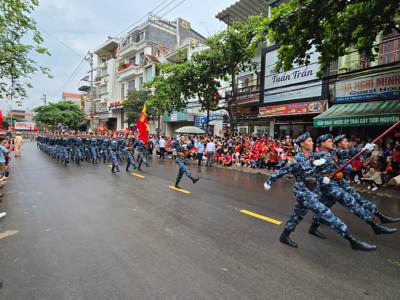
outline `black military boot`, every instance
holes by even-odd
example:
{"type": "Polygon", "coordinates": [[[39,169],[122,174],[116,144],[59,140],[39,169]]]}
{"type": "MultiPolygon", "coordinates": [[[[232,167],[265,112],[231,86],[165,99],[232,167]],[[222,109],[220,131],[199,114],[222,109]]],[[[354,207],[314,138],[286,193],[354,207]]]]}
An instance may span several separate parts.
{"type": "Polygon", "coordinates": [[[138,166],[138,170],[141,171],[142,171],[141,166],[142,163],[140,162],[138,166]]]}
{"type": "Polygon", "coordinates": [[[119,166],[116,166],[117,173],[118,172],[120,172],[119,166]]]}
{"type": "Polygon", "coordinates": [[[137,169],[136,165],[134,164],[131,165],[135,168],[133,169],[137,169]]]}
{"type": "Polygon", "coordinates": [[[382,224],[392,223],[399,222],[400,220],[400,218],[391,217],[382,213],[382,212],[379,211],[373,215],[377,216],[379,218],[382,224]]]}
{"type": "Polygon", "coordinates": [[[126,168],[126,172],[130,172],[129,169],[130,163],[128,160],[126,168]]]}
{"type": "Polygon", "coordinates": [[[182,188],[179,186],[179,183],[180,182],[176,181],[175,186],[175,188],[180,189],[182,188]]]}
{"type": "Polygon", "coordinates": [[[199,179],[200,178],[196,178],[191,175],[191,176],[189,177],[192,181],[194,185],[199,179]]]}
{"type": "Polygon", "coordinates": [[[92,161],[92,164],[95,164],[95,159],[93,157],[92,161]]]}
{"type": "Polygon", "coordinates": [[[106,157],[103,158],[103,163],[106,163],[106,157]]]}
{"type": "Polygon", "coordinates": [[[285,228],[281,235],[279,239],[279,241],[292,247],[298,248],[298,245],[292,241],[289,237],[291,231],[285,228]]]}
{"type": "Polygon", "coordinates": [[[361,241],[356,237],[353,235],[349,233],[348,233],[343,237],[349,241],[351,246],[352,250],[359,251],[357,250],[369,252],[372,251],[373,251],[377,249],[377,246],[375,245],[366,243],[361,241]]]}
{"type": "Polygon", "coordinates": [[[115,165],[113,165],[111,171],[112,173],[116,173],[115,169],[115,165]]]}
{"type": "Polygon", "coordinates": [[[77,166],[78,165],[82,164],[80,163],[80,159],[76,159],[77,166]]]}
{"type": "Polygon", "coordinates": [[[313,235],[323,239],[327,239],[325,238],[327,237],[318,231],[319,224],[316,224],[312,223],[310,227],[308,232],[313,235]]]}
{"type": "Polygon", "coordinates": [[[376,222],[376,221],[372,219],[368,221],[367,220],[367,225],[368,224],[373,228],[374,232],[376,235],[385,234],[391,234],[397,232],[397,228],[390,228],[382,225],[376,222]]]}
{"type": "Polygon", "coordinates": [[[150,166],[146,163],[148,162],[145,163],[146,167],[148,167],[150,166]]]}
{"type": "Polygon", "coordinates": [[[67,166],[67,160],[64,160],[64,166],[67,166]]]}

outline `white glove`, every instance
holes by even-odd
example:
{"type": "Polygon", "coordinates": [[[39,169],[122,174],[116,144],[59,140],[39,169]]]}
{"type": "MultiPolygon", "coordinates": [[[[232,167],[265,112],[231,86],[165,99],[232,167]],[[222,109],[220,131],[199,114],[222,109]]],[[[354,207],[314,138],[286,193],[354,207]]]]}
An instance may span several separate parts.
{"type": "Polygon", "coordinates": [[[320,166],[326,163],[326,159],[322,158],[322,159],[315,160],[313,163],[315,166],[320,166]]]}
{"type": "Polygon", "coordinates": [[[265,190],[268,191],[270,190],[271,186],[266,183],[264,185],[265,190]]]}
{"type": "Polygon", "coordinates": [[[331,180],[327,177],[324,177],[322,181],[322,183],[326,185],[327,184],[329,184],[331,180]]]}
{"type": "Polygon", "coordinates": [[[367,150],[371,151],[375,148],[375,144],[373,144],[367,143],[363,149],[363,150],[367,150]]]}

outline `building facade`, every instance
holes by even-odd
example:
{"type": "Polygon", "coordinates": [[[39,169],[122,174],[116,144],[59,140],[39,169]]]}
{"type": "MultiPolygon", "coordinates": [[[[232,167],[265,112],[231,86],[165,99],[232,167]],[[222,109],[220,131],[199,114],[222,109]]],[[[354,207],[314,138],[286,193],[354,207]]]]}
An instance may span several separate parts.
{"type": "MultiPolygon", "coordinates": [[[[181,47],[189,39],[201,42],[205,40],[202,36],[192,29],[189,22],[180,18],[172,21],[166,20],[154,15],[150,14],[147,21],[129,31],[127,35],[122,38],[110,38],[103,44],[95,49],[93,53],[97,55],[97,66],[95,70],[97,73],[95,84],[98,90],[98,95],[94,102],[96,112],[95,121],[100,124],[104,124],[107,129],[112,130],[119,130],[124,129],[130,125],[125,122],[125,113],[122,105],[127,95],[129,89],[136,89],[140,90],[143,82],[150,81],[153,76],[159,75],[159,71],[157,65],[168,61],[167,54],[181,47]]],[[[149,119],[149,131],[154,134],[157,128],[162,129],[162,121],[149,119]]]]}

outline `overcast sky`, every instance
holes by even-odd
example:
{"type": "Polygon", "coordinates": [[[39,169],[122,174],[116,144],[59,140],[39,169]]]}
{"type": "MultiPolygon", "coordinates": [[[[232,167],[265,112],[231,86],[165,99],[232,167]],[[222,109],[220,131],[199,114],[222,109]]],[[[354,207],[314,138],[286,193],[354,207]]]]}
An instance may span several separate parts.
{"type": "MultiPolygon", "coordinates": [[[[167,13],[164,17],[170,21],[180,17],[190,22],[193,29],[206,37],[226,27],[224,23],[214,17],[217,13],[236,2],[236,0],[184,0],[158,0],[136,1],[120,0],[116,1],[104,0],[39,0],[39,5],[33,15],[40,27],[64,43],[80,55],[73,52],[46,33],[40,30],[45,41],[43,45],[51,52],[51,57],[43,55],[32,54],[32,58],[36,60],[40,66],[44,66],[50,68],[53,79],[49,79],[39,73],[33,76],[31,82],[35,88],[28,91],[29,99],[24,100],[22,108],[13,103],[12,109],[34,108],[44,103],[39,100],[46,93],[49,102],[59,102],[62,92],[79,93],[78,88],[80,79],[86,76],[90,66],[87,62],[67,86],[63,87],[88,51],[98,46],[107,40],[108,35],[115,36],[136,22],[145,15],[163,2],[163,4],[153,12],[160,16],[167,13]],[[168,11],[180,3],[181,4],[169,12],[168,11]],[[158,13],[157,12],[168,5],[170,5],[158,13]]],[[[9,108],[9,104],[4,99],[0,105],[4,115],[9,108]]],[[[143,18],[136,26],[144,22],[143,18]]]]}

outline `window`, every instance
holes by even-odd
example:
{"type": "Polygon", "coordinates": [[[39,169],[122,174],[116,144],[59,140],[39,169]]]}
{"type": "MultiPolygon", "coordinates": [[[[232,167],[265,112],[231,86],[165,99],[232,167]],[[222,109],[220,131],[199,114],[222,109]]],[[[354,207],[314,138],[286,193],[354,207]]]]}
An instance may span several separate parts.
{"type": "Polygon", "coordinates": [[[124,83],[121,83],[121,99],[122,101],[125,97],[124,92],[124,83]]]}
{"type": "Polygon", "coordinates": [[[101,86],[100,91],[100,93],[106,93],[107,91],[107,85],[103,86],[101,86]]]}
{"type": "Polygon", "coordinates": [[[102,70],[101,68],[101,76],[106,75],[107,75],[107,68],[103,68],[102,70]]]}
{"type": "Polygon", "coordinates": [[[128,89],[130,90],[134,90],[135,88],[135,80],[132,80],[128,82],[128,89]]]}
{"type": "Polygon", "coordinates": [[[145,38],[145,31],[144,31],[140,33],[140,41],[144,40],[145,38]]]}
{"type": "Polygon", "coordinates": [[[144,57],[144,52],[143,52],[141,53],[140,54],[140,60],[139,58],[140,62],[141,63],[144,57]]]}
{"type": "Polygon", "coordinates": [[[132,38],[133,37],[129,36],[126,41],[126,45],[130,44],[132,42],[132,38]]]}
{"type": "Polygon", "coordinates": [[[144,77],[140,77],[139,80],[139,90],[141,91],[142,90],[143,78],[144,77]]]}
{"type": "Polygon", "coordinates": [[[130,63],[134,66],[136,63],[136,56],[130,58],[128,63],[130,63]]]}

